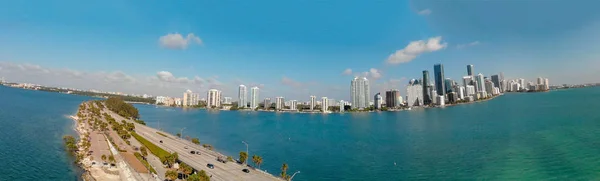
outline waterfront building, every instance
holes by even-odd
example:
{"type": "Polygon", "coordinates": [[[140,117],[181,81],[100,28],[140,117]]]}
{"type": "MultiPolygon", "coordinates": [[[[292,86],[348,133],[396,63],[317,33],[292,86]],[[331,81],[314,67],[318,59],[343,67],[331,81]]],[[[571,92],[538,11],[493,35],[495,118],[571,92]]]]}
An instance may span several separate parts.
{"type": "MultiPolygon", "coordinates": [[[[436,104],[437,96],[436,97],[437,93],[437,92],[433,87],[433,85],[430,90],[431,93],[430,93],[433,97],[432,96],[433,100],[432,98],[432,104],[436,104]]],[[[406,101],[407,103],[406,104],[408,105],[408,99],[406,101]]]]}
{"type": "Polygon", "coordinates": [[[380,109],[382,108],[383,100],[383,99],[380,93],[376,93],[378,94],[375,94],[374,99],[374,108],[376,109],[380,109]]]}
{"type": "Polygon", "coordinates": [[[494,95],[495,96],[500,94],[500,88],[496,87],[494,87],[494,89],[492,93],[492,95],[494,95]]]}
{"type": "Polygon", "coordinates": [[[340,100],[339,105],[338,104],[340,112],[344,112],[345,110],[345,101],[344,100],[340,100]]]}
{"type": "MultiPolygon", "coordinates": [[[[423,87],[423,100],[424,104],[428,105],[431,104],[432,96],[434,95],[430,95],[430,84],[429,73],[427,70],[423,70],[422,75],[423,73],[422,81],[421,83],[423,87]]],[[[398,97],[402,98],[401,97],[400,94],[398,92],[398,97]]],[[[398,106],[400,105],[395,105],[398,106]]],[[[400,102],[401,104],[401,101],[400,102]]]]}
{"type": "Polygon", "coordinates": [[[472,85],[467,85],[466,88],[466,94],[467,96],[471,96],[475,95],[476,91],[475,92],[475,87],[472,85]]]}
{"type": "Polygon", "coordinates": [[[315,103],[317,103],[316,100],[316,96],[310,96],[310,110],[313,111],[317,104],[315,103]]]}
{"type": "Polygon", "coordinates": [[[198,94],[194,93],[190,90],[187,90],[187,91],[183,93],[183,97],[182,104],[184,106],[194,106],[198,104],[198,94]]]}
{"type": "MultiPolygon", "coordinates": [[[[500,87],[500,80],[501,82],[500,77],[499,75],[492,75],[491,78],[492,84],[493,82],[494,87],[500,87]]],[[[490,92],[491,94],[491,91],[490,92]]]]}
{"type": "Polygon", "coordinates": [[[511,81],[511,92],[516,92],[521,90],[521,85],[518,83],[514,81],[511,81]]]}
{"type": "Polygon", "coordinates": [[[471,76],[464,76],[463,79],[463,86],[465,86],[465,87],[469,85],[473,85],[472,83],[473,77],[471,76]]]}
{"type": "Polygon", "coordinates": [[[166,104],[168,97],[161,96],[157,96],[156,99],[155,105],[156,104],[164,104],[162,105],[166,104]]]}
{"type": "Polygon", "coordinates": [[[291,100],[290,103],[290,107],[289,105],[290,109],[291,110],[297,110],[297,100],[291,100]]]}
{"type": "Polygon", "coordinates": [[[444,81],[444,89],[446,89],[445,92],[446,90],[446,94],[454,91],[453,89],[452,91],[452,86],[454,86],[454,81],[451,79],[450,78],[446,78],[444,81]]]}
{"type": "Polygon", "coordinates": [[[549,90],[549,81],[546,77],[544,80],[545,90],[549,90]]]}
{"type": "Polygon", "coordinates": [[[284,109],[284,98],[282,97],[276,97],[276,110],[280,110],[284,109]]]}
{"type": "Polygon", "coordinates": [[[477,80],[477,89],[478,93],[481,92],[483,92],[483,94],[487,94],[484,92],[486,91],[485,84],[485,80],[484,75],[480,73],[481,74],[478,74],[476,78],[477,80]]]}
{"type": "Polygon", "coordinates": [[[329,99],[326,97],[322,97],[321,102],[321,111],[323,112],[327,112],[329,107],[329,99]]]}
{"type": "Polygon", "coordinates": [[[398,99],[402,99],[401,95],[399,90],[394,89],[392,90],[386,91],[386,96],[385,100],[386,106],[392,108],[400,106],[401,102],[402,101],[398,99]]]}
{"type": "Polygon", "coordinates": [[[351,82],[351,96],[352,108],[363,109],[369,106],[370,102],[370,96],[369,81],[366,77],[358,78],[360,77],[355,77],[351,82]]]}
{"type": "Polygon", "coordinates": [[[465,98],[465,87],[461,86],[458,86],[458,92],[457,90],[458,94],[458,98],[462,100],[465,98]]]}
{"type": "Polygon", "coordinates": [[[224,97],[223,105],[224,104],[231,104],[232,102],[232,98],[230,97],[224,97]]]}
{"type": "Polygon", "coordinates": [[[449,92],[451,93],[447,93],[449,103],[451,104],[455,104],[457,102],[458,98],[457,93],[455,92],[449,92]]]}
{"type": "Polygon", "coordinates": [[[489,80],[486,80],[485,85],[487,95],[488,94],[493,94],[494,90],[495,87],[493,82],[489,80]]]}
{"type": "Polygon", "coordinates": [[[221,91],[220,91],[216,89],[209,89],[207,95],[207,107],[210,108],[216,108],[220,107],[221,103],[221,91]]]}
{"type": "Polygon", "coordinates": [[[467,65],[467,75],[472,77],[473,75],[474,77],[474,69],[473,71],[474,67],[473,65],[467,65]]]}
{"type": "Polygon", "coordinates": [[[434,67],[435,86],[435,89],[437,93],[437,95],[445,95],[445,89],[444,82],[445,80],[444,75],[444,71],[443,64],[435,64],[434,67]]]}
{"type": "Polygon", "coordinates": [[[258,107],[259,99],[259,88],[257,87],[252,87],[250,93],[250,108],[254,110],[255,109],[258,107]]]}
{"type": "Polygon", "coordinates": [[[180,98],[175,98],[175,105],[177,106],[181,106],[184,104],[182,102],[184,101],[180,98]]]}
{"type": "Polygon", "coordinates": [[[441,106],[445,105],[445,96],[440,95],[436,97],[436,104],[441,106]]]}
{"type": "Polygon", "coordinates": [[[544,79],[542,77],[538,77],[537,80],[537,85],[543,85],[544,83],[544,79]]]}
{"type": "Polygon", "coordinates": [[[271,99],[269,98],[265,98],[263,102],[263,109],[268,110],[271,106],[271,99]]]}
{"type": "Polygon", "coordinates": [[[474,101],[474,97],[472,96],[466,96],[465,99],[467,102],[471,102],[474,101]]]}
{"type": "Polygon", "coordinates": [[[421,82],[415,79],[411,79],[413,80],[410,80],[408,85],[407,86],[407,106],[420,106],[424,104],[423,99],[423,94],[421,82]]]}
{"type": "Polygon", "coordinates": [[[520,85],[521,85],[521,89],[526,89],[525,85],[526,85],[525,81],[526,80],[521,78],[517,80],[520,85]]]}
{"type": "Polygon", "coordinates": [[[243,109],[247,108],[247,89],[245,85],[241,85],[239,86],[238,97],[238,108],[243,109]]]}

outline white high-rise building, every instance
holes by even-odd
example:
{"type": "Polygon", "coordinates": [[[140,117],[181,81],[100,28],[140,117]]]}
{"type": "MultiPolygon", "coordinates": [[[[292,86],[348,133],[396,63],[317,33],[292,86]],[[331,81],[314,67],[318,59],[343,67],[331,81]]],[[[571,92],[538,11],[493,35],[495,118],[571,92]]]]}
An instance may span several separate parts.
{"type": "Polygon", "coordinates": [[[290,110],[297,110],[297,100],[291,100],[290,103],[290,110]]]}
{"type": "Polygon", "coordinates": [[[241,85],[239,86],[238,99],[238,108],[242,109],[247,108],[247,89],[245,85],[241,85]]]}
{"type": "Polygon", "coordinates": [[[437,96],[436,97],[436,104],[441,106],[445,105],[445,97],[443,95],[439,95],[437,96]]]}
{"type": "Polygon", "coordinates": [[[207,107],[210,108],[214,107],[216,108],[220,107],[221,103],[221,91],[220,91],[216,89],[209,89],[207,95],[207,107]]]}
{"type": "Polygon", "coordinates": [[[276,110],[280,110],[284,109],[284,98],[282,97],[276,97],[276,110]]]}
{"type": "Polygon", "coordinates": [[[544,79],[542,77],[538,77],[537,80],[537,85],[543,85],[544,83],[544,79]]]}
{"type": "Polygon", "coordinates": [[[313,111],[317,104],[316,97],[317,96],[310,96],[310,110],[313,111]]]}
{"type": "Polygon", "coordinates": [[[251,93],[250,98],[250,108],[252,109],[256,109],[258,107],[259,101],[259,88],[257,87],[252,87],[250,93],[251,93]]]}
{"type": "Polygon", "coordinates": [[[493,82],[488,80],[488,81],[485,82],[486,93],[488,94],[492,94],[494,91],[495,86],[493,82]]]}
{"type": "Polygon", "coordinates": [[[521,89],[525,89],[526,83],[525,84],[525,79],[520,78],[519,80],[518,78],[518,82],[521,86],[521,89]]]}
{"type": "Polygon", "coordinates": [[[321,111],[323,112],[327,112],[328,110],[329,105],[329,101],[327,97],[322,97],[321,104],[321,111]]]}
{"type": "Polygon", "coordinates": [[[471,76],[464,76],[463,79],[463,86],[465,86],[465,87],[469,85],[471,85],[471,83],[473,79],[473,77],[471,76]]]}
{"type": "Polygon", "coordinates": [[[355,77],[351,82],[351,96],[352,108],[363,109],[369,106],[370,98],[370,94],[369,81],[366,77],[358,78],[360,77],[355,77]]]}
{"type": "Polygon", "coordinates": [[[382,107],[383,102],[383,98],[380,93],[377,93],[374,97],[374,108],[377,109],[381,109],[382,107]]]}
{"type": "Polygon", "coordinates": [[[345,110],[344,109],[345,105],[345,101],[344,100],[340,100],[339,104],[340,112],[344,112],[345,110]]]}
{"type": "Polygon", "coordinates": [[[465,99],[465,87],[463,86],[459,86],[458,93],[459,100],[460,99],[462,100],[465,99]]]}
{"type": "Polygon", "coordinates": [[[544,80],[544,82],[545,90],[549,90],[549,81],[546,77],[544,80]]]}
{"type": "Polygon", "coordinates": [[[269,98],[265,98],[263,104],[265,110],[268,110],[271,106],[271,99],[269,98]]]}
{"type": "Polygon", "coordinates": [[[182,105],[185,106],[194,106],[198,104],[198,94],[194,93],[190,90],[187,90],[187,91],[183,93],[182,105]]]}
{"type": "Polygon", "coordinates": [[[166,103],[168,99],[168,97],[161,96],[157,96],[156,99],[156,103],[154,104],[166,104],[166,103]]]}
{"type": "Polygon", "coordinates": [[[223,100],[223,104],[231,104],[232,100],[232,98],[230,97],[224,97],[223,100]]]}
{"type": "Polygon", "coordinates": [[[487,94],[485,93],[486,90],[484,75],[480,73],[479,75],[478,73],[476,80],[477,78],[477,91],[480,92],[484,92],[483,94],[487,94]]]}
{"type": "Polygon", "coordinates": [[[476,91],[475,93],[475,87],[472,85],[467,85],[466,88],[466,94],[467,96],[471,96],[475,95],[476,91]]]}
{"type": "Polygon", "coordinates": [[[408,85],[407,86],[407,106],[419,106],[423,105],[423,92],[421,83],[417,80],[415,79],[411,79],[413,80],[410,80],[408,85]]]}
{"type": "Polygon", "coordinates": [[[175,105],[177,106],[181,106],[184,104],[182,102],[184,101],[180,98],[175,98],[175,105]]]}

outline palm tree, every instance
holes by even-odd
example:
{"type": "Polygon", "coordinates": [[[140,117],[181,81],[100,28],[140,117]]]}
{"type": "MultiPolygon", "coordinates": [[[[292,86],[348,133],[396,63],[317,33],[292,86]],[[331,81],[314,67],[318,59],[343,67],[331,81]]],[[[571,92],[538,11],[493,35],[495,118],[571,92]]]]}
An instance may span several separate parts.
{"type": "Polygon", "coordinates": [[[286,173],[288,169],[288,165],[285,163],[283,163],[281,170],[282,170],[281,175],[281,177],[287,180],[291,177],[286,173]]]}
{"type": "Polygon", "coordinates": [[[108,158],[109,162],[113,163],[117,162],[116,161],[113,155],[110,155],[108,158]]]}
{"type": "Polygon", "coordinates": [[[260,170],[260,166],[262,163],[262,157],[255,155],[253,155],[252,160],[255,164],[255,166],[257,166],[260,170]]]}
{"type": "Polygon", "coordinates": [[[239,153],[240,159],[239,157],[239,161],[245,164],[246,159],[248,158],[248,154],[246,152],[242,151],[239,153]]]}
{"type": "Polygon", "coordinates": [[[103,154],[101,157],[101,159],[105,162],[107,158],[106,155],[103,154]]]}
{"type": "Polygon", "coordinates": [[[143,157],[146,157],[148,154],[146,147],[142,146],[140,149],[140,151],[143,157]]]}
{"type": "Polygon", "coordinates": [[[167,170],[165,173],[165,178],[167,178],[169,180],[173,180],[177,179],[178,173],[174,170],[167,170]]]}

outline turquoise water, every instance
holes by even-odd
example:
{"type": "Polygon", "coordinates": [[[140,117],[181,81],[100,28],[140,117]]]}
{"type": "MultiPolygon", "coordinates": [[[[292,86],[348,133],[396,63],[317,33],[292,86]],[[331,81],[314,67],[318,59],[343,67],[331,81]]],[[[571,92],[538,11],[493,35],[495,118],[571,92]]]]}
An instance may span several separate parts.
{"type": "Polygon", "coordinates": [[[242,139],[249,143],[250,154],[262,155],[264,162],[262,167],[272,173],[278,173],[283,162],[289,163],[290,172],[301,171],[294,180],[401,180],[418,179],[441,180],[469,179],[486,180],[542,180],[557,179],[600,180],[600,124],[600,88],[585,88],[542,93],[510,94],[485,102],[435,109],[423,109],[401,112],[342,114],[296,114],[288,113],[187,110],[172,108],[157,108],[153,106],[139,106],[143,119],[156,128],[160,119],[160,128],[172,133],[178,132],[185,126],[184,134],[200,138],[201,142],[212,144],[220,151],[237,157],[238,153],[246,149],[242,139]]]}
{"type": "MultiPolygon", "coordinates": [[[[485,102],[435,109],[420,109],[402,112],[362,113],[350,114],[296,114],[286,113],[189,110],[138,105],[143,119],[151,126],[161,128],[173,134],[185,126],[184,134],[200,138],[201,142],[214,145],[218,151],[235,156],[247,147],[240,142],[244,140],[250,144],[250,154],[262,155],[264,161],[262,168],[277,174],[283,161],[290,165],[289,173],[301,170],[294,180],[402,180],[417,179],[440,180],[596,180],[600,179],[600,118],[600,88],[577,89],[528,94],[510,94],[485,102]]],[[[79,173],[63,150],[61,136],[74,132],[71,128],[73,122],[63,116],[75,113],[79,103],[90,98],[76,96],[0,87],[0,160],[4,162],[0,170],[0,180],[76,180],[79,173]]]]}
{"type": "Polygon", "coordinates": [[[85,97],[19,89],[0,86],[0,161],[3,163],[0,167],[0,180],[78,180],[81,172],[73,163],[74,159],[70,157],[64,150],[62,138],[65,134],[77,135],[72,128],[74,121],[64,116],[76,113],[79,103],[90,98],[85,97]]]}

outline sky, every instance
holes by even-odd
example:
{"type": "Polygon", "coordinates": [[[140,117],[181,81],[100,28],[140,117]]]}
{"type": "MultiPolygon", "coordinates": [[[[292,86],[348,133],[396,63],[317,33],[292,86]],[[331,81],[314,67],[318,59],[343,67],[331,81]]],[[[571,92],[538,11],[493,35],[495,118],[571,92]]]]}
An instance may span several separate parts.
{"type": "Polygon", "coordinates": [[[443,1],[435,0],[401,1],[396,0],[364,1],[331,0],[323,1],[282,1],[278,0],[236,1],[229,0],[215,1],[182,0],[176,1],[109,0],[88,2],[71,0],[47,1],[0,1],[0,76],[8,81],[34,83],[42,85],[180,97],[188,88],[205,96],[208,89],[215,88],[223,91],[223,96],[237,98],[238,84],[260,87],[260,98],[283,96],[287,100],[308,100],[310,95],[349,101],[350,83],[354,76],[366,76],[370,81],[372,94],[390,89],[400,89],[403,96],[409,79],[421,78],[421,72],[428,69],[433,77],[433,64],[444,64],[446,77],[459,82],[466,73],[466,65],[473,64],[476,72],[489,76],[502,72],[507,79],[522,78],[532,81],[537,77],[547,77],[551,84],[600,82],[600,10],[600,1],[539,1],[535,0],[513,1],[443,1]]]}

